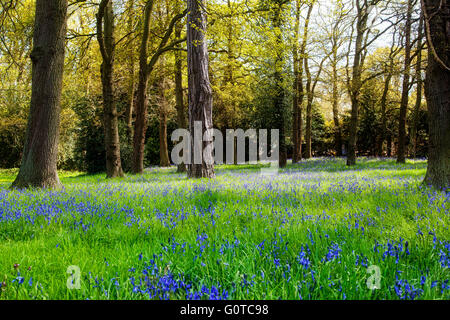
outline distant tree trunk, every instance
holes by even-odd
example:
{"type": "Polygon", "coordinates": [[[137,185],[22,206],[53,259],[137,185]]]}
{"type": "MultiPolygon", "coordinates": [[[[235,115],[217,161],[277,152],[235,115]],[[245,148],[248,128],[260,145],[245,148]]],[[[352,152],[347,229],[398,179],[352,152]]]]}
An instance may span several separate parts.
{"type": "Polygon", "coordinates": [[[103,98],[103,106],[106,158],[106,170],[107,178],[122,177],[123,173],[121,164],[120,145],[118,129],[118,115],[114,99],[113,82],[114,50],[114,17],[112,4],[112,0],[102,0],[99,7],[99,11],[97,17],[97,36],[102,57],[101,74],[103,98]]]}
{"type": "Polygon", "coordinates": [[[338,84],[337,61],[337,50],[333,50],[332,76],[332,107],[333,111],[334,133],[335,150],[337,156],[342,156],[342,129],[340,124],[339,115],[339,91],[338,84]]]}
{"type": "Polygon", "coordinates": [[[397,163],[405,163],[406,159],[406,119],[408,106],[409,96],[410,75],[411,59],[411,32],[412,18],[413,4],[412,0],[408,0],[407,9],[406,23],[405,28],[405,56],[403,77],[402,92],[399,121],[397,159],[397,163]]]}
{"type": "Polygon", "coordinates": [[[213,129],[212,116],[212,91],[209,79],[208,66],[209,62],[206,38],[206,23],[205,0],[188,0],[187,5],[188,12],[187,31],[188,81],[189,113],[189,128],[191,136],[191,164],[189,164],[188,175],[191,178],[212,178],[215,176],[214,169],[213,148],[212,147],[213,141],[196,141],[200,138],[203,138],[204,133],[213,129]],[[202,137],[195,137],[194,132],[195,122],[201,122],[202,130],[202,137]],[[200,158],[198,152],[202,152],[201,163],[196,163],[195,159],[200,158]],[[201,151],[194,147],[198,144],[202,147],[201,151]]]}
{"type": "Polygon", "coordinates": [[[305,56],[304,62],[307,79],[306,90],[307,94],[306,121],[306,130],[305,135],[306,149],[305,158],[309,160],[312,156],[312,104],[313,100],[312,85],[312,80],[310,71],[309,66],[308,58],[305,56]]]}
{"type": "Polygon", "coordinates": [[[165,79],[162,79],[159,84],[160,97],[159,112],[160,117],[159,118],[159,128],[160,150],[160,167],[170,167],[169,152],[168,152],[167,129],[167,106],[168,102],[165,96],[165,79]]]}
{"type": "Polygon", "coordinates": [[[391,133],[388,133],[386,140],[387,140],[387,157],[391,157],[393,153],[392,152],[392,137],[391,133]]]}
{"type": "Polygon", "coordinates": [[[428,56],[428,66],[425,84],[425,90],[428,107],[429,129],[429,144],[428,167],[425,179],[425,183],[439,189],[443,189],[450,188],[450,66],[450,4],[448,0],[424,0],[424,4],[423,8],[429,49],[428,56]],[[432,13],[434,18],[429,19],[432,13]]]}
{"type": "Polygon", "coordinates": [[[67,0],[36,0],[36,6],[33,43],[33,49],[31,54],[32,66],[32,94],[25,142],[21,165],[18,175],[12,185],[13,188],[26,188],[30,187],[45,188],[60,188],[61,184],[57,172],[57,164],[60,116],[60,104],[64,63],[64,51],[66,31],[67,11],[67,0]]]}
{"type": "Polygon", "coordinates": [[[417,45],[417,59],[415,72],[415,76],[417,84],[416,93],[416,100],[413,112],[413,120],[411,126],[411,140],[412,144],[411,149],[411,156],[416,159],[417,147],[417,128],[418,126],[420,109],[422,104],[423,79],[422,78],[422,66],[423,32],[423,15],[421,15],[419,26],[417,45]]]}
{"type": "Polygon", "coordinates": [[[390,87],[390,83],[393,75],[394,59],[390,59],[390,64],[387,71],[386,71],[384,83],[384,87],[382,95],[380,105],[381,103],[381,128],[377,143],[377,148],[376,152],[377,156],[383,156],[383,146],[386,139],[387,123],[387,116],[386,112],[387,104],[387,99],[390,87]]]}
{"type": "MultiPolygon", "coordinates": [[[[184,101],[183,88],[182,81],[183,83],[182,66],[182,54],[180,50],[175,50],[175,92],[176,102],[177,120],[178,128],[183,129],[187,128],[185,110],[184,101]]],[[[181,39],[181,24],[175,28],[175,35],[176,39],[181,39]]],[[[177,172],[181,173],[186,171],[186,164],[183,163],[178,165],[177,172]]]]}
{"type": "Polygon", "coordinates": [[[351,106],[351,115],[349,133],[349,137],[347,157],[347,165],[352,166],[356,164],[357,141],[358,131],[358,119],[360,99],[360,93],[362,85],[362,76],[363,48],[364,34],[367,28],[368,16],[368,9],[366,4],[362,6],[359,0],[356,1],[357,12],[356,33],[354,58],[352,70],[352,79],[350,88],[351,106]]]}

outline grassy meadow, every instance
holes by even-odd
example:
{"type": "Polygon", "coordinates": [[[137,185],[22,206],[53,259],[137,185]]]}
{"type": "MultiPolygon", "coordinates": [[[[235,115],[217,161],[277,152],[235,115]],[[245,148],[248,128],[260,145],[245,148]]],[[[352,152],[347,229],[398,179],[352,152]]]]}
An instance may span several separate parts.
{"type": "Polygon", "coordinates": [[[216,169],[217,178],[210,180],[190,180],[173,169],[150,169],[142,176],[130,176],[116,180],[105,180],[104,175],[87,175],[83,173],[61,172],[60,177],[65,187],[62,191],[8,190],[17,170],[0,170],[0,299],[429,299],[450,299],[450,193],[433,191],[421,184],[426,171],[426,161],[409,161],[404,165],[397,165],[393,159],[360,159],[356,167],[347,168],[343,159],[315,159],[286,167],[274,176],[261,175],[259,166],[221,166],[216,169]],[[78,266],[80,273],[79,282],[76,269],[68,266],[78,266]]]}

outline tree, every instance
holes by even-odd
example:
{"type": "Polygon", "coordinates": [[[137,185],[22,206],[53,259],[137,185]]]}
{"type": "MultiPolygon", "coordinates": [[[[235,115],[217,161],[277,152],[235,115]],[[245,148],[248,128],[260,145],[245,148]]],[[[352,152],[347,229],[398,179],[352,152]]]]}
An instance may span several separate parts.
{"type": "Polygon", "coordinates": [[[139,80],[137,89],[136,112],[136,118],[134,126],[133,148],[132,167],[133,174],[139,174],[143,173],[144,165],[144,159],[145,137],[148,123],[147,119],[148,105],[147,90],[148,92],[148,81],[149,77],[161,55],[168,51],[173,50],[179,44],[185,41],[185,39],[178,39],[168,44],[170,38],[174,29],[175,23],[186,15],[186,10],[182,13],[175,15],[170,22],[169,25],[159,43],[158,47],[148,62],[148,44],[150,31],[149,29],[154,0],[149,0],[146,4],[144,12],[143,32],[140,49],[139,62],[139,80]]]}
{"type": "MultiPolygon", "coordinates": [[[[351,112],[347,156],[347,165],[352,166],[356,164],[358,125],[358,116],[359,110],[361,89],[365,82],[369,80],[370,78],[363,79],[364,62],[367,52],[368,47],[378,39],[382,35],[389,30],[389,26],[385,28],[383,32],[378,32],[370,39],[371,29],[375,29],[374,23],[369,25],[370,12],[382,1],[380,0],[355,0],[356,10],[356,23],[355,30],[356,34],[355,38],[354,47],[353,64],[351,70],[352,75],[347,77],[347,85],[351,103],[351,112]]],[[[387,3],[384,10],[388,8],[387,3]]],[[[387,22],[387,20],[382,22],[387,22]]]]}
{"type": "Polygon", "coordinates": [[[114,17],[112,0],[102,0],[99,6],[99,10],[97,16],[97,37],[102,58],[101,71],[103,102],[103,122],[105,134],[106,164],[106,172],[107,178],[122,177],[123,173],[121,162],[119,134],[118,127],[118,116],[115,103],[113,83],[115,45],[114,40],[114,17]]]}
{"type": "Polygon", "coordinates": [[[422,61],[423,39],[423,13],[420,17],[418,32],[418,38],[416,54],[416,59],[415,76],[417,85],[416,92],[416,98],[415,105],[413,111],[413,117],[411,125],[411,143],[412,141],[411,150],[411,156],[416,159],[418,137],[417,139],[417,130],[419,119],[420,110],[422,105],[423,80],[422,77],[422,61]]]}
{"type": "Polygon", "coordinates": [[[413,2],[412,0],[408,0],[407,7],[407,11],[405,25],[405,40],[404,44],[405,52],[404,66],[402,88],[402,95],[400,107],[398,138],[397,163],[405,163],[406,155],[406,118],[408,107],[409,98],[410,80],[411,54],[411,34],[412,22],[413,2]]]}
{"type": "Polygon", "coordinates": [[[67,0],[37,0],[36,3],[33,48],[31,55],[32,65],[32,94],[25,142],[21,165],[18,175],[12,185],[13,188],[37,187],[42,188],[57,188],[62,187],[57,172],[57,163],[60,117],[60,106],[64,61],[64,52],[67,18],[67,0]]]}
{"type": "Polygon", "coordinates": [[[212,92],[209,79],[208,66],[208,53],[205,32],[206,34],[206,23],[205,0],[188,0],[187,5],[188,10],[187,33],[188,77],[189,117],[189,126],[191,141],[191,162],[188,168],[188,176],[192,178],[213,178],[215,175],[214,171],[213,146],[212,136],[204,142],[203,135],[209,136],[209,132],[213,129],[212,116],[212,92]],[[194,130],[196,121],[201,123],[201,137],[194,136],[194,130]],[[201,163],[196,163],[200,155],[202,158],[201,163]],[[201,150],[198,149],[197,145],[201,145],[201,150]],[[198,140],[202,139],[201,144],[198,140]]]}
{"type": "Polygon", "coordinates": [[[297,0],[296,5],[295,39],[293,56],[294,58],[294,86],[293,109],[293,141],[294,145],[293,158],[293,162],[295,163],[302,159],[302,138],[303,130],[302,107],[305,94],[303,81],[304,63],[308,38],[309,26],[311,16],[314,2],[308,5],[308,9],[303,28],[302,42],[301,43],[299,52],[297,52],[298,25],[299,25],[300,12],[301,6],[299,1],[297,0]]]}
{"type": "Polygon", "coordinates": [[[274,116],[276,127],[279,131],[279,159],[278,163],[280,168],[286,167],[287,163],[286,129],[285,113],[285,90],[283,84],[283,78],[284,56],[282,33],[281,27],[282,25],[282,19],[283,5],[286,3],[282,0],[273,0],[272,15],[272,21],[273,31],[275,35],[275,54],[273,79],[274,83],[274,93],[273,100],[274,116]]]}
{"type": "Polygon", "coordinates": [[[448,0],[423,0],[422,5],[422,9],[425,21],[425,27],[428,44],[428,65],[425,83],[425,92],[428,106],[429,118],[429,146],[428,167],[425,179],[425,183],[439,189],[445,189],[450,187],[450,78],[450,31],[449,27],[450,21],[450,4],[448,0]]]}
{"type": "MultiPolygon", "coordinates": [[[[175,98],[176,102],[177,122],[178,128],[187,129],[185,110],[183,88],[183,74],[182,70],[183,64],[182,59],[182,55],[181,51],[179,47],[174,50],[175,60],[174,78],[175,88],[175,98]]],[[[178,22],[175,28],[175,37],[177,40],[181,40],[182,24],[178,22]]],[[[186,172],[186,164],[182,163],[178,165],[177,170],[178,173],[186,172]]],[[[182,12],[181,11],[178,6],[177,8],[178,12],[182,12]]],[[[177,1],[177,7],[179,4],[177,1]]]]}

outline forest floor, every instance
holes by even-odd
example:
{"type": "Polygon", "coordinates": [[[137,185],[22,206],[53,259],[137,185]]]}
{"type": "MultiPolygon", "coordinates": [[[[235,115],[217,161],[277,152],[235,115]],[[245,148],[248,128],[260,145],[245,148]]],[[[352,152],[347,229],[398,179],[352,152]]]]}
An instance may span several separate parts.
{"type": "Polygon", "coordinates": [[[259,166],[217,167],[217,177],[212,180],[189,180],[172,170],[153,169],[143,175],[108,181],[101,175],[61,172],[60,177],[65,187],[64,191],[11,191],[7,189],[14,178],[15,170],[0,170],[0,299],[293,299],[450,299],[450,193],[436,192],[421,185],[426,169],[426,161],[409,161],[403,166],[390,159],[359,159],[357,167],[347,168],[343,159],[315,159],[291,166],[273,176],[261,175],[259,166]]]}

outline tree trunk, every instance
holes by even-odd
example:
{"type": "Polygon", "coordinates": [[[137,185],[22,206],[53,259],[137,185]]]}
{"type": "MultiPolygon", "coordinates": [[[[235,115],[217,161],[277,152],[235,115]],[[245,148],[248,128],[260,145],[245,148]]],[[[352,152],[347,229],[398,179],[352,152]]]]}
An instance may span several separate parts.
{"type": "Polygon", "coordinates": [[[356,31],[357,33],[355,41],[355,49],[352,74],[352,78],[350,90],[351,102],[351,113],[347,159],[347,165],[350,166],[356,165],[357,140],[358,130],[358,119],[360,99],[360,93],[362,85],[362,61],[364,33],[366,30],[368,18],[368,9],[366,5],[361,6],[360,0],[356,1],[358,14],[357,15],[357,20],[356,31]]]}
{"type": "Polygon", "coordinates": [[[389,68],[386,73],[385,77],[384,86],[380,104],[381,104],[381,128],[378,139],[377,144],[377,148],[376,153],[379,157],[383,155],[383,146],[386,139],[387,125],[387,115],[386,111],[387,105],[387,99],[390,87],[390,83],[392,78],[392,75],[394,62],[393,58],[390,62],[389,68]]]}
{"type": "Polygon", "coordinates": [[[429,131],[429,144],[428,167],[425,179],[425,183],[439,189],[446,189],[450,187],[450,66],[450,4],[448,0],[424,0],[425,5],[424,16],[426,23],[426,30],[430,30],[427,36],[429,49],[428,58],[428,65],[425,84],[425,90],[428,107],[429,131]],[[428,20],[432,13],[434,16],[432,20],[428,20]]]}
{"type": "Polygon", "coordinates": [[[399,131],[397,157],[397,163],[405,163],[406,159],[406,119],[408,106],[409,96],[410,73],[411,59],[411,31],[412,17],[413,5],[412,0],[408,0],[407,9],[407,13],[405,29],[405,55],[404,68],[402,88],[402,93],[400,109],[399,124],[399,131]]]}
{"type": "Polygon", "coordinates": [[[334,48],[333,51],[332,74],[332,107],[333,111],[334,133],[335,150],[337,156],[342,156],[342,129],[340,124],[339,115],[339,101],[338,84],[337,61],[337,48],[334,48]]]}
{"type": "Polygon", "coordinates": [[[276,54],[274,66],[274,75],[273,77],[275,85],[275,91],[273,99],[274,112],[274,116],[276,127],[279,131],[279,159],[278,164],[280,168],[286,167],[287,163],[286,129],[285,126],[285,105],[284,100],[285,94],[283,84],[283,75],[282,71],[284,62],[283,55],[283,42],[281,29],[282,19],[282,9],[283,3],[278,1],[273,9],[273,16],[272,21],[273,27],[276,33],[276,54]]]}
{"type": "Polygon", "coordinates": [[[31,54],[32,66],[32,92],[25,144],[19,173],[12,185],[13,188],[25,188],[29,187],[46,188],[57,188],[62,187],[57,172],[57,164],[60,116],[60,104],[64,63],[64,51],[66,31],[67,11],[67,0],[36,0],[36,9],[33,42],[34,46],[31,54]]]}
{"type": "MultiPolygon", "coordinates": [[[[183,90],[183,86],[182,81],[183,83],[182,66],[182,54],[180,50],[175,50],[175,92],[176,102],[177,120],[178,128],[183,129],[187,128],[185,111],[183,90]]],[[[178,28],[178,25],[175,30],[175,35],[176,39],[181,39],[181,23],[178,28]]],[[[186,171],[186,164],[183,163],[178,165],[177,172],[181,173],[186,171]]]]}
{"type": "Polygon", "coordinates": [[[209,79],[208,66],[209,62],[206,38],[206,25],[205,0],[188,0],[187,5],[188,10],[187,33],[188,77],[189,119],[189,127],[191,138],[191,163],[189,164],[188,175],[191,178],[214,178],[213,141],[203,141],[203,135],[213,129],[212,116],[212,91],[209,79]],[[194,135],[195,122],[201,122],[201,137],[194,135]],[[199,158],[201,158],[201,163],[196,163],[199,158]],[[201,146],[201,150],[196,146],[201,146]]]}
{"type": "Polygon", "coordinates": [[[294,70],[293,91],[293,121],[292,126],[293,152],[292,163],[298,163],[301,158],[301,147],[299,144],[299,137],[298,133],[299,129],[299,89],[299,82],[301,79],[299,73],[299,56],[298,47],[299,35],[300,13],[301,5],[300,0],[296,0],[296,7],[295,24],[294,26],[295,30],[295,34],[293,48],[293,66],[294,70]]]}
{"type": "Polygon", "coordinates": [[[168,152],[167,129],[167,101],[165,95],[165,79],[162,79],[159,84],[160,97],[159,114],[160,115],[159,120],[159,129],[160,151],[160,167],[170,167],[169,152],[168,152]]]}
{"type": "Polygon", "coordinates": [[[123,173],[121,164],[120,147],[118,128],[118,115],[114,99],[113,82],[114,50],[114,17],[112,4],[112,0],[103,0],[100,5],[99,10],[104,10],[98,13],[97,27],[99,44],[103,59],[101,67],[101,73],[103,100],[103,108],[106,157],[106,170],[107,178],[122,177],[123,173]],[[102,21],[103,23],[103,31],[102,28],[102,21]]]}
{"type": "MultiPolygon", "coordinates": [[[[127,64],[129,74],[128,85],[128,98],[126,110],[125,114],[127,129],[127,136],[129,144],[131,144],[133,139],[133,122],[132,124],[133,116],[134,102],[135,80],[135,56],[134,41],[131,40],[128,46],[128,51],[127,64]]],[[[128,22],[127,20],[128,28],[128,32],[133,32],[134,23],[133,19],[134,15],[134,0],[128,0],[128,22]]]]}
{"type": "Polygon", "coordinates": [[[147,119],[148,103],[147,96],[148,80],[151,73],[160,56],[166,52],[175,48],[177,44],[186,41],[183,39],[173,42],[169,46],[167,43],[173,31],[176,22],[185,16],[186,11],[173,17],[156,51],[151,57],[148,63],[147,49],[149,36],[150,19],[154,1],[148,0],[145,6],[144,14],[143,33],[140,49],[139,62],[139,79],[137,91],[136,108],[136,117],[134,127],[133,145],[132,172],[135,174],[142,174],[144,169],[144,159],[145,139],[148,123],[147,119]]]}
{"type": "Polygon", "coordinates": [[[309,63],[307,57],[305,57],[304,62],[307,79],[306,90],[307,99],[306,116],[306,130],[305,135],[306,149],[305,158],[309,160],[312,156],[312,104],[313,100],[312,85],[312,81],[311,74],[309,68],[309,63]]]}
{"type": "Polygon", "coordinates": [[[417,46],[417,60],[416,65],[415,76],[417,84],[416,93],[416,100],[413,112],[413,119],[411,127],[411,140],[412,144],[411,149],[411,155],[415,160],[417,149],[417,130],[420,110],[422,103],[423,80],[422,77],[422,64],[423,26],[423,15],[421,15],[419,26],[417,46]]]}
{"type": "Polygon", "coordinates": [[[147,47],[149,36],[149,28],[150,18],[153,6],[153,1],[148,1],[145,6],[143,32],[140,49],[139,60],[139,76],[136,101],[136,117],[134,127],[133,144],[132,173],[137,174],[142,174],[144,169],[145,134],[147,129],[147,119],[148,101],[147,97],[148,81],[147,51],[147,47]]]}

